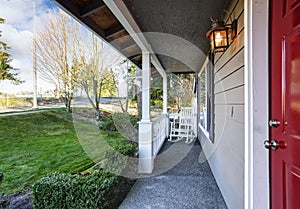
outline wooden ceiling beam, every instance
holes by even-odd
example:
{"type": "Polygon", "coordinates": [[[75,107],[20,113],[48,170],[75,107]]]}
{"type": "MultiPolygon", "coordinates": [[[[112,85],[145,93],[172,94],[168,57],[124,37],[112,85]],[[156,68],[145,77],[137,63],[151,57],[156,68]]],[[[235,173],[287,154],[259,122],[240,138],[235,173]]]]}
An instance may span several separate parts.
{"type": "Polygon", "coordinates": [[[105,3],[101,0],[94,0],[94,1],[83,8],[81,9],[80,14],[81,17],[86,17],[95,12],[102,9],[102,8],[106,7],[105,3]]]}
{"type": "Polygon", "coordinates": [[[132,55],[128,57],[127,58],[131,60],[134,59],[138,58],[136,57],[141,57],[143,55],[141,54],[135,54],[133,55],[132,55]]]}
{"type": "Polygon", "coordinates": [[[132,40],[130,41],[129,41],[126,43],[122,45],[120,45],[120,49],[123,51],[135,46],[137,46],[137,44],[132,40]]]}
{"type": "Polygon", "coordinates": [[[80,14],[80,10],[76,4],[72,1],[60,0],[55,0],[60,6],[65,11],[69,14],[74,17],[80,22],[84,24],[94,31],[100,36],[105,39],[105,31],[100,27],[91,19],[88,17],[83,18],[80,14]]]}
{"type": "Polygon", "coordinates": [[[117,25],[105,31],[106,37],[107,39],[111,38],[116,35],[122,32],[126,31],[122,25],[120,24],[117,25]]]}
{"type": "Polygon", "coordinates": [[[90,28],[98,34],[103,38],[105,38],[105,31],[91,19],[88,17],[84,18],[83,18],[80,20],[84,23],[90,28]]]}

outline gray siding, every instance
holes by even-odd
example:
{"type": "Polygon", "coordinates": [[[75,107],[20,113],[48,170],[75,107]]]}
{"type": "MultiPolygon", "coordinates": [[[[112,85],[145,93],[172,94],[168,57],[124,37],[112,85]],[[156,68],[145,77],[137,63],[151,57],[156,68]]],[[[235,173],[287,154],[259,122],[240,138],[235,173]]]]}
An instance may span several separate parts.
{"type": "MultiPolygon", "coordinates": [[[[244,132],[245,128],[244,113],[244,0],[233,0],[227,11],[228,11],[232,19],[238,18],[238,35],[227,50],[223,53],[217,53],[215,57],[215,67],[214,71],[215,75],[214,88],[215,105],[214,106],[214,121],[215,127],[214,132],[215,134],[214,143],[211,143],[209,139],[206,139],[204,134],[201,134],[200,140],[206,156],[207,157],[213,173],[222,193],[228,208],[235,209],[239,209],[244,207],[244,132]]],[[[225,19],[229,24],[231,21],[227,16],[225,19]]]]}

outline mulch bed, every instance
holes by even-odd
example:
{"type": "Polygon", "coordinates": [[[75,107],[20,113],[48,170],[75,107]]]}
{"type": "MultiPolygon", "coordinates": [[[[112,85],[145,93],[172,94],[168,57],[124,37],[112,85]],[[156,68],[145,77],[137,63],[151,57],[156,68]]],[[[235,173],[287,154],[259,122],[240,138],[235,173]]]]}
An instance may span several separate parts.
{"type": "Polygon", "coordinates": [[[24,193],[19,193],[11,195],[3,196],[5,197],[0,198],[0,209],[33,209],[32,201],[32,197],[30,192],[26,192],[24,193]]]}

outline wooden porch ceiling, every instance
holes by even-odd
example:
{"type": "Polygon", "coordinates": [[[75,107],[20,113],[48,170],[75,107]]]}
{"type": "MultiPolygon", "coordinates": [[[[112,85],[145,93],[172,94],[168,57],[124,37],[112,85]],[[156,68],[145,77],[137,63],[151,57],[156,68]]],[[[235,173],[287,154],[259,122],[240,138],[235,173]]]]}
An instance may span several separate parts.
{"type": "MultiPolygon", "coordinates": [[[[209,48],[209,43],[204,34],[211,28],[210,17],[217,18],[221,16],[231,0],[191,0],[187,2],[183,0],[118,0],[124,3],[142,32],[152,32],[164,34],[171,34],[185,41],[193,47],[197,48],[200,53],[189,53],[185,43],[176,43],[169,41],[164,42],[158,40],[159,38],[145,36],[156,54],[158,59],[167,73],[191,72],[195,72],[199,71],[204,61],[209,48]],[[162,47],[169,48],[176,54],[185,57],[184,61],[168,54],[159,53],[162,47]]],[[[114,47],[134,63],[141,68],[142,54],[141,50],[134,40],[129,34],[110,9],[108,8],[103,0],[54,0],[60,7],[99,36],[114,47]]]]}
{"type": "Polygon", "coordinates": [[[123,27],[113,14],[102,0],[54,0],[61,8],[80,22],[86,26],[107,42],[113,46],[129,59],[135,64],[141,68],[141,63],[142,59],[141,54],[142,54],[141,50],[131,37],[129,35],[125,28],[123,27]]]}

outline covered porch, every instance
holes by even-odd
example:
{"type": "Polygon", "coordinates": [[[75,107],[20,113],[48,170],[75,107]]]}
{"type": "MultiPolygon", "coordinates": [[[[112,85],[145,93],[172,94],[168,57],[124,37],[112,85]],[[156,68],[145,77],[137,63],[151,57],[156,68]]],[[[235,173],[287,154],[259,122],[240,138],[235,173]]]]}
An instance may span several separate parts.
{"type": "Polygon", "coordinates": [[[181,1],[174,1],[170,7],[168,2],[154,1],[137,1],[105,0],[101,1],[91,0],[84,1],[78,0],[72,0],[66,1],[60,0],[56,0],[60,7],[94,32],[112,46],[132,61],[141,71],[140,82],[141,80],[142,106],[142,118],[139,124],[139,134],[138,138],[139,146],[139,155],[138,172],[142,174],[152,174],[154,166],[154,161],[165,140],[169,137],[170,131],[170,122],[168,110],[168,75],[174,73],[179,73],[194,74],[194,98],[189,105],[193,110],[193,132],[194,138],[197,138],[198,120],[197,114],[200,120],[200,111],[197,92],[198,79],[198,75],[203,65],[210,50],[209,41],[205,36],[206,32],[210,29],[211,25],[210,17],[223,18],[223,10],[227,8],[229,4],[229,0],[223,1],[219,0],[214,2],[208,1],[203,2],[195,1],[188,3],[181,1]],[[163,106],[162,115],[151,119],[150,108],[150,99],[151,79],[158,76],[162,77],[163,87],[163,106]],[[175,15],[180,8],[184,9],[180,15],[175,15]],[[194,18],[199,18],[199,21],[194,21],[194,18]]]}
{"type": "MultiPolygon", "coordinates": [[[[62,8],[129,59],[141,69],[142,97],[142,119],[139,123],[138,141],[139,145],[138,172],[147,176],[154,176],[149,179],[140,181],[140,185],[145,189],[165,178],[173,177],[171,173],[179,171],[174,178],[188,183],[190,179],[182,177],[186,168],[184,158],[186,154],[193,156],[192,161],[196,163],[192,169],[199,166],[199,161],[203,160],[205,169],[210,167],[216,182],[213,183],[211,179],[202,179],[202,173],[190,173],[194,181],[198,183],[194,189],[200,191],[207,181],[213,184],[217,183],[228,208],[269,208],[269,191],[268,154],[261,143],[268,137],[268,86],[268,60],[260,57],[268,57],[268,1],[221,0],[189,1],[177,0],[173,1],[143,0],[55,0],[62,8]],[[168,82],[167,75],[173,73],[195,73],[195,102],[193,107],[195,115],[195,134],[202,148],[196,146],[201,155],[193,151],[194,146],[180,142],[175,143],[166,152],[160,150],[169,134],[169,115],[167,107],[168,93],[168,82]],[[211,50],[210,43],[205,35],[211,28],[211,19],[222,20],[229,25],[235,22],[237,29],[227,48],[217,53],[211,50]],[[150,92],[151,76],[161,76],[163,81],[163,112],[158,118],[151,118],[150,111],[150,92]],[[163,174],[167,169],[174,167],[178,170],[163,174]]],[[[184,192],[185,203],[189,204],[195,196],[191,196],[188,192],[184,192]]],[[[134,201],[140,202],[136,194],[131,194],[134,201]]],[[[139,194],[145,190],[132,190],[139,194]]],[[[220,200],[220,207],[226,207],[220,200]]],[[[193,204],[186,207],[195,208],[193,204]]],[[[212,175],[204,172],[203,175],[212,175]]],[[[196,196],[202,194],[195,192],[196,196]]]]}

